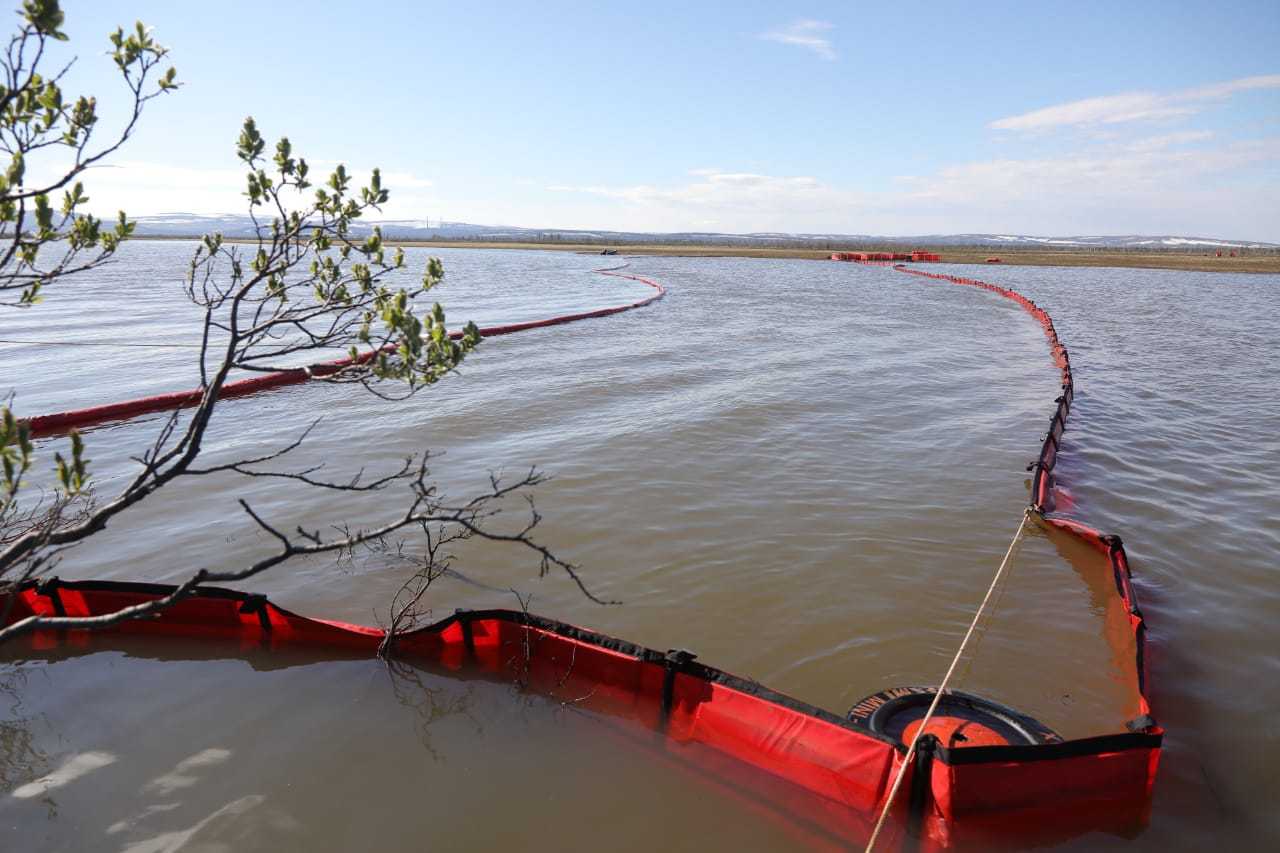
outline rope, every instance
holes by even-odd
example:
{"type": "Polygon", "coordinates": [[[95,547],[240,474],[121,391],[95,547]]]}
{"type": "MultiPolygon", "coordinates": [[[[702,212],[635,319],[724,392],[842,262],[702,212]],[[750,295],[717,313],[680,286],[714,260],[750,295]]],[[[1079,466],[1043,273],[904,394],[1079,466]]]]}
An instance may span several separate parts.
{"type": "Polygon", "coordinates": [[[1032,508],[1028,507],[1024,511],[1019,526],[965,635],[957,650],[928,710],[917,728],[885,802],[872,834],[865,848],[865,853],[872,853],[879,835],[884,825],[893,802],[914,756],[919,741],[936,710],[952,677],[983,614],[998,586],[1010,561],[1015,548],[1021,540],[1027,528],[1032,508]]]}

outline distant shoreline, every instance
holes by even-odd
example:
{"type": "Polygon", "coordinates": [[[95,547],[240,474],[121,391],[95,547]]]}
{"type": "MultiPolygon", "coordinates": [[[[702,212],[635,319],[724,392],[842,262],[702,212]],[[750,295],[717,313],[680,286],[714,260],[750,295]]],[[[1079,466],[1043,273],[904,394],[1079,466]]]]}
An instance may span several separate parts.
{"type": "MultiPolygon", "coordinates": [[[[931,246],[923,245],[910,247],[939,253],[942,263],[987,265],[987,258],[999,257],[1004,266],[1054,266],[1161,269],[1190,271],[1273,274],[1280,273],[1280,253],[1272,251],[1245,250],[1236,257],[1214,255],[1216,250],[1168,250],[1142,251],[1095,248],[1048,250],[1038,248],[1002,247],[931,246]]],[[[833,249],[782,248],[691,244],[630,244],[605,245],[582,243],[461,240],[399,240],[386,237],[385,242],[393,246],[432,248],[508,249],[561,251],[600,256],[604,248],[616,249],[616,257],[635,255],[686,257],[726,257],[828,260],[833,249]]],[[[130,239],[159,241],[196,240],[200,237],[138,235],[130,239]]],[[[859,245],[848,250],[868,251],[904,251],[901,246],[868,247],[859,245]]],[[[227,238],[227,242],[249,242],[248,238],[227,238]]]]}

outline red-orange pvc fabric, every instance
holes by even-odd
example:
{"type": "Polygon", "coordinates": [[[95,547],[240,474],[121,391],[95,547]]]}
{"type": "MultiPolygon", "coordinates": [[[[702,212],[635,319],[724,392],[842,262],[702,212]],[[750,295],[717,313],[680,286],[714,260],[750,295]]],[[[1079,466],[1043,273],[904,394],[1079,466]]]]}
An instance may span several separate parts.
{"type": "MultiPolygon", "coordinates": [[[[34,416],[26,420],[32,437],[44,436],[85,426],[126,419],[149,413],[190,407],[199,404],[204,392],[201,388],[123,401],[92,407],[34,416]]],[[[351,365],[367,363],[379,353],[374,350],[359,355],[287,370],[273,372],[225,383],[219,391],[219,398],[237,397],[307,381],[316,376],[330,376],[351,365]]],[[[605,269],[593,271],[599,274],[632,280],[650,286],[655,292],[650,296],[625,304],[531,321],[480,328],[481,338],[487,338],[607,316],[642,307],[662,298],[667,293],[663,285],[642,277],[605,269]]],[[[463,333],[456,331],[449,334],[452,339],[459,339],[463,333]]],[[[394,351],[394,345],[389,345],[385,351],[394,351]]]]}
{"type": "MultiPolygon", "coordinates": [[[[1054,509],[1055,470],[1062,438],[1074,398],[1074,380],[1068,351],[1059,338],[1049,313],[1017,291],[976,279],[912,269],[898,264],[895,270],[915,276],[988,290],[1017,303],[1041,325],[1050,344],[1050,351],[1061,376],[1061,391],[1038,455],[1031,467],[1034,473],[1031,488],[1030,502],[1042,523],[1052,528],[1069,534],[1087,543],[1106,557],[1121,602],[1127,614],[1136,649],[1135,680],[1137,690],[1136,703],[1140,710],[1140,716],[1130,723],[1130,727],[1140,730],[1160,731],[1152,716],[1148,697],[1145,648],[1146,628],[1132,584],[1129,562],[1119,536],[1104,534],[1082,523],[1049,515],[1054,509]]],[[[1150,772],[1154,778],[1155,764],[1153,760],[1150,772]]]]}
{"type": "Polygon", "coordinates": [[[1048,313],[1017,291],[975,279],[911,269],[900,264],[893,267],[898,271],[916,276],[984,289],[1015,301],[1041,325],[1050,344],[1051,355],[1061,374],[1061,394],[1056,401],[1056,406],[1041,452],[1033,466],[1034,474],[1031,492],[1031,504],[1046,513],[1053,510],[1053,474],[1061,438],[1074,396],[1074,385],[1068,351],[1059,339],[1052,320],[1048,313]]]}
{"type": "MultiPolygon", "coordinates": [[[[902,745],[844,718],[693,660],[687,653],[657,651],[519,611],[466,611],[396,639],[397,654],[453,669],[470,667],[554,698],[573,699],[576,707],[661,732],[665,743],[697,746],[710,758],[698,761],[703,771],[712,766],[718,781],[765,789],[783,819],[810,827],[825,845],[863,844],[902,759],[902,745]],[[753,776],[740,776],[732,768],[747,768],[753,776]]],[[[1159,732],[1131,732],[1111,736],[1043,745],[941,749],[928,777],[931,798],[918,837],[910,840],[919,850],[1069,837],[1087,831],[1126,832],[1143,820],[1160,741],[1159,732]]],[[[304,617],[275,606],[261,596],[215,588],[204,588],[151,619],[124,622],[106,631],[123,634],[235,640],[243,649],[302,645],[342,652],[373,655],[384,634],[375,628],[304,617]]],[[[64,582],[52,580],[20,586],[7,606],[10,624],[34,615],[90,616],[109,613],[172,593],[173,586],[90,581],[64,582]]],[[[29,636],[35,649],[64,644],[91,646],[95,632],[40,630],[29,636]]],[[[905,843],[906,802],[894,806],[899,817],[883,850],[905,843]]]]}
{"type": "MultiPolygon", "coordinates": [[[[804,823],[824,845],[864,844],[906,752],[903,746],[854,722],[693,660],[687,653],[661,652],[519,611],[467,611],[397,638],[397,652],[453,669],[472,667],[556,698],[572,698],[576,706],[663,733],[662,742],[690,745],[704,750],[693,768],[721,782],[743,767],[770,781],[767,791],[783,820],[804,823]]],[[[1122,733],[1039,745],[938,747],[932,765],[907,770],[905,788],[922,788],[920,803],[894,802],[895,821],[881,849],[987,848],[1052,842],[1096,831],[1128,833],[1145,823],[1164,733],[1151,717],[1147,700],[1144,652],[1145,624],[1138,609],[1123,543],[1078,522],[1042,515],[1052,507],[1053,470],[1074,391],[1069,358],[1047,313],[1015,291],[975,280],[899,268],[904,272],[990,290],[1019,303],[1043,326],[1062,377],[1062,392],[1038,458],[1031,500],[1044,524],[1087,543],[1105,557],[1137,648],[1134,682],[1140,714],[1122,733]]],[[[205,588],[151,619],[120,623],[109,632],[232,640],[252,648],[294,644],[372,655],[385,635],[378,629],[299,616],[275,606],[262,597],[228,590],[205,588]]],[[[27,583],[0,597],[9,625],[32,616],[87,616],[104,614],[171,594],[172,586],[51,580],[27,583]]],[[[30,636],[34,647],[93,642],[89,632],[41,630],[30,636]]],[[[537,326],[626,310],[623,306],[533,325],[537,326]]]]}

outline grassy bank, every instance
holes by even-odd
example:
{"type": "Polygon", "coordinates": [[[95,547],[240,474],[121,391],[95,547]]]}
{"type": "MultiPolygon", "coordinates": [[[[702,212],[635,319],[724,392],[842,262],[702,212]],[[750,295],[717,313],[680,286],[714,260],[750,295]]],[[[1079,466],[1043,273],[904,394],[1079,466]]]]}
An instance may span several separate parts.
{"type": "MultiPolygon", "coordinates": [[[[988,257],[998,257],[1006,265],[1141,268],[1220,272],[1280,273],[1280,253],[1255,251],[1236,257],[1215,257],[1214,252],[1138,251],[1098,249],[1044,250],[1037,248],[935,247],[915,247],[939,253],[944,263],[985,264],[988,257]]],[[[618,255],[659,255],[689,257],[730,257],[828,259],[832,250],[712,245],[627,245],[616,246],[618,255]]],[[[600,245],[579,244],[458,241],[404,241],[388,240],[391,244],[438,248],[540,249],[600,255],[600,245]]],[[[859,248],[858,251],[902,251],[901,247],[859,248]]]]}

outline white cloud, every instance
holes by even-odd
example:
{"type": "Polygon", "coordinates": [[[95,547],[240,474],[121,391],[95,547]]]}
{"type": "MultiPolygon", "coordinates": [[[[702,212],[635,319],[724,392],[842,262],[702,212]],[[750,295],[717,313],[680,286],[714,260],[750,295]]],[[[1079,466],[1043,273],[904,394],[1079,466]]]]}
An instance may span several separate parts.
{"type": "MultiPolygon", "coordinates": [[[[446,219],[481,223],[649,231],[697,230],[907,234],[969,232],[1052,234],[1087,233],[1175,233],[1280,242],[1280,209],[1274,203],[1280,142],[1273,125],[1267,138],[1239,141],[1192,129],[1136,137],[1132,133],[1075,147],[1069,155],[1015,155],[961,163],[875,185],[863,180],[831,182],[814,175],[778,174],[727,167],[695,169],[669,182],[565,184],[534,191],[437,187],[427,178],[400,167],[383,173],[393,199],[376,218],[392,220],[446,219]]],[[[90,170],[84,180],[94,213],[113,216],[118,207],[135,216],[179,212],[212,215],[244,212],[244,174],[238,168],[191,168],[162,163],[123,161],[114,167],[90,170]]],[[[351,169],[356,184],[368,179],[367,169],[351,169]]],[[[333,165],[314,162],[315,173],[321,178],[333,165]]]]}
{"type": "Polygon", "coordinates": [[[1280,209],[1274,205],[1275,181],[1257,181],[1258,171],[1280,162],[1280,138],[1252,140],[1209,147],[1186,147],[1186,143],[1204,140],[1155,137],[1134,144],[1096,147],[1071,156],[1021,159],[1008,158],[955,165],[917,182],[902,198],[899,211],[921,221],[935,219],[941,230],[954,231],[961,222],[966,231],[1051,234],[1108,233],[1178,234],[1280,242],[1280,209]]]}
{"type": "MultiPolygon", "coordinates": [[[[245,169],[241,168],[210,168],[178,166],[166,163],[125,160],[87,170],[80,178],[90,199],[87,209],[98,215],[114,217],[116,210],[123,209],[132,216],[180,212],[210,215],[247,212],[245,169]]],[[[422,216],[420,210],[436,204],[429,194],[434,182],[407,171],[383,170],[383,186],[391,191],[391,199],[383,208],[383,216],[390,218],[422,216]]],[[[29,186],[60,174],[67,164],[50,159],[29,166],[29,186]]],[[[310,161],[312,183],[322,184],[337,161],[310,161]]],[[[371,168],[349,167],[353,187],[366,186],[371,176],[371,168]]],[[[295,203],[311,200],[309,189],[305,195],[296,197],[295,203]]]]}
{"type": "MultiPolygon", "coordinates": [[[[849,196],[824,185],[815,178],[806,176],[774,176],[742,172],[712,172],[708,170],[694,170],[692,181],[682,185],[663,187],[648,185],[618,186],[550,186],[548,191],[585,194],[624,202],[655,211],[667,210],[682,221],[705,223],[709,215],[731,227],[741,227],[748,222],[768,223],[769,228],[781,227],[782,216],[803,211],[811,212],[849,203],[849,196]]],[[[765,226],[759,225],[746,230],[756,230],[765,226]]]]}
{"type": "MultiPolygon", "coordinates": [[[[353,168],[348,161],[328,159],[307,160],[311,170],[310,175],[313,181],[321,177],[327,178],[328,174],[340,163],[346,166],[354,182],[366,183],[371,175],[371,169],[353,168]]],[[[397,188],[428,188],[434,186],[434,181],[420,177],[410,172],[381,169],[381,175],[384,187],[397,188]]]]}
{"type": "Polygon", "coordinates": [[[1280,74],[1255,76],[1191,89],[1181,93],[1185,97],[1197,99],[1219,99],[1228,97],[1238,92],[1262,89],[1280,88],[1280,74]]]}
{"type": "Polygon", "coordinates": [[[898,178],[882,192],[834,185],[813,177],[701,171],[674,185],[570,186],[548,187],[560,193],[585,195],[597,199],[596,211],[581,216],[589,226],[652,231],[700,230],[713,220],[718,230],[737,232],[778,231],[822,233],[916,234],[971,232],[1069,235],[1081,233],[1176,233],[1280,241],[1280,209],[1274,206],[1275,182],[1242,182],[1238,178],[1280,163],[1280,137],[1216,144],[1208,131],[1189,131],[1088,147],[1066,157],[1004,158],[953,165],[928,175],[898,178]]]}
{"type": "Polygon", "coordinates": [[[1073,101],[994,121],[989,126],[995,129],[1025,132],[1043,131],[1063,127],[1080,127],[1121,124],[1130,122],[1180,118],[1195,114],[1214,101],[1221,101],[1243,91],[1280,88],[1280,75],[1265,75],[1240,79],[1167,93],[1145,92],[1132,92],[1073,101]]]}
{"type": "MultiPolygon", "coordinates": [[[[90,199],[89,209],[101,215],[113,215],[116,210],[123,209],[134,215],[167,212],[183,212],[209,214],[243,211],[246,206],[245,191],[247,179],[240,169],[195,168],[140,161],[118,161],[110,165],[87,170],[80,178],[90,199]]],[[[56,164],[45,164],[52,172],[57,170],[56,164]]]]}
{"type": "Polygon", "coordinates": [[[392,191],[410,189],[424,189],[434,187],[434,181],[422,178],[408,172],[383,170],[381,174],[384,187],[390,187],[392,191]]]}
{"type": "MultiPolygon", "coordinates": [[[[1208,176],[1229,173],[1255,165],[1280,161],[1280,138],[1237,142],[1211,149],[1179,147],[1209,138],[1209,134],[1191,133],[1149,138],[1125,145],[1103,147],[1068,157],[1033,159],[1003,159],[969,163],[945,168],[935,175],[916,182],[916,188],[907,194],[912,199],[936,202],[972,204],[976,198],[987,208],[1029,200],[1057,207],[1071,200],[1097,205],[1131,202],[1143,197],[1157,204],[1161,195],[1193,187],[1208,176]]],[[[1131,227],[1141,230],[1140,222],[1131,227]]]]}
{"type": "Polygon", "coordinates": [[[1183,145],[1206,141],[1214,137],[1214,133],[1210,131],[1183,131],[1159,136],[1140,138],[1127,143],[1122,147],[1131,151],[1150,151],[1163,149],[1178,145],[1183,145]]]}
{"type": "Polygon", "coordinates": [[[809,19],[800,19],[781,29],[759,35],[761,39],[799,47],[809,50],[825,60],[833,61],[838,57],[830,40],[824,34],[834,29],[834,25],[828,22],[809,19]]]}

